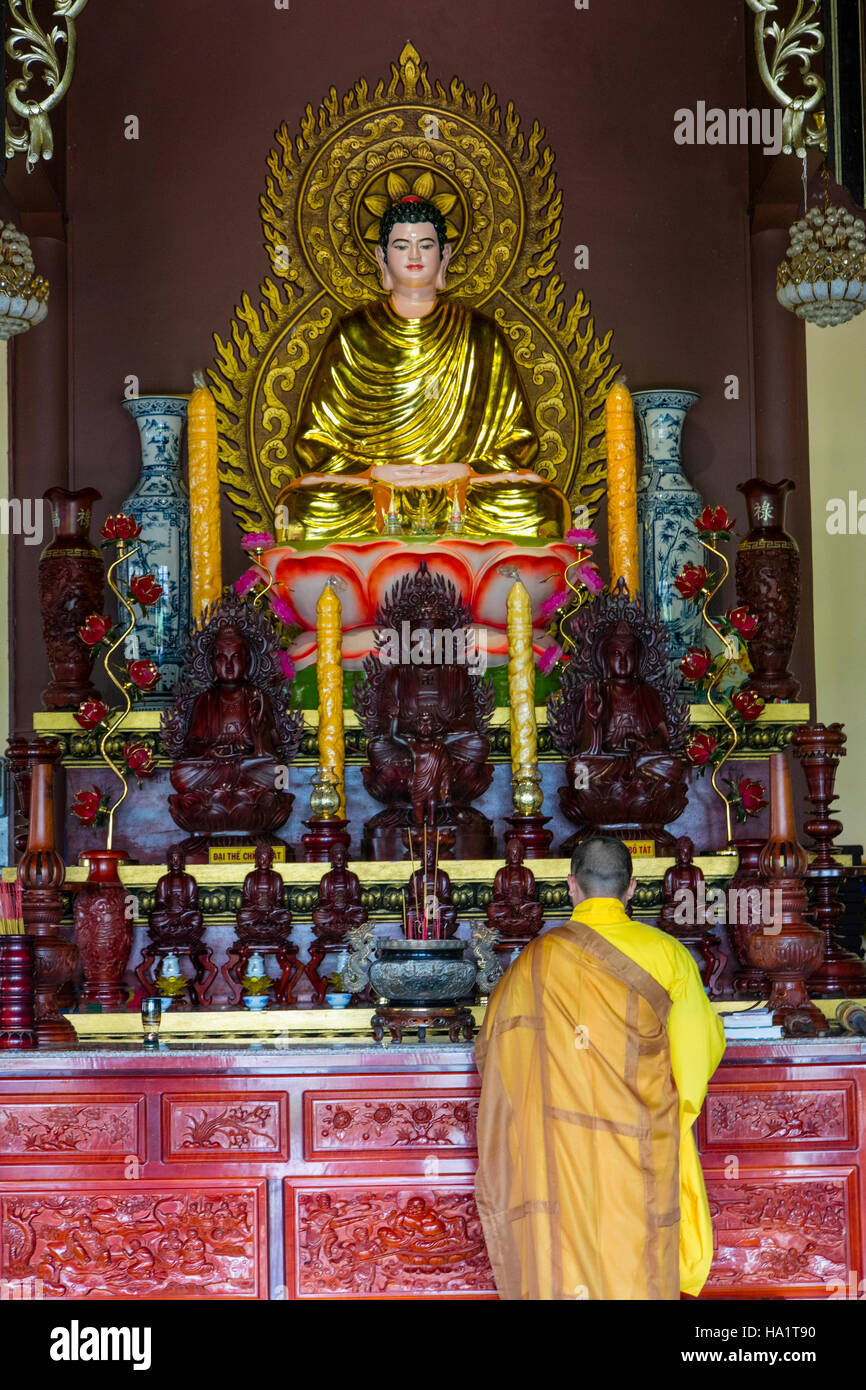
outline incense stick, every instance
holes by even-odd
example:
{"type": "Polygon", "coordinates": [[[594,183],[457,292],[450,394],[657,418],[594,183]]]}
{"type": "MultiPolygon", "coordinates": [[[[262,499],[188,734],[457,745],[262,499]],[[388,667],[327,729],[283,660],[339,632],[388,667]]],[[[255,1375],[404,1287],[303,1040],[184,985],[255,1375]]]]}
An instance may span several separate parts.
{"type": "Polygon", "coordinates": [[[21,883],[17,881],[13,884],[0,882],[0,935],[19,935],[24,933],[23,914],[23,898],[21,883]]]}
{"type": "MultiPolygon", "coordinates": [[[[440,833],[437,828],[436,834],[433,884],[433,895],[436,901],[438,910],[438,866],[439,844],[440,833]]],[[[436,940],[441,939],[441,915],[437,909],[436,924],[436,940]]]]}
{"type": "Polygon", "coordinates": [[[418,889],[415,867],[414,855],[411,828],[408,832],[408,840],[412,873],[412,883],[414,891],[416,914],[416,924],[420,918],[420,909],[418,899],[418,889]]]}

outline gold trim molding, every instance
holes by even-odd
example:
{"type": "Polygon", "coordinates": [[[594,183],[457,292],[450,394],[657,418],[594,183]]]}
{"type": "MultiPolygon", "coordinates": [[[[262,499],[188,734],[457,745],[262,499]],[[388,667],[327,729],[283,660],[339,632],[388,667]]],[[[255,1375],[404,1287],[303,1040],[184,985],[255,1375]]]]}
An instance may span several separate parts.
{"type": "Polygon", "coordinates": [[[43,28],[36,17],[36,0],[8,0],[9,21],[6,52],[20,70],[6,85],[7,109],[5,131],[6,156],[10,159],[17,151],[26,151],[27,171],[32,171],[40,157],[48,161],[53,155],[53,136],[48,114],[66,95],[74,72],[76,57],[76,36],[75,21],[84,10],[88,0],[54,0],[50,27],[43,28]],[[38,80],[47,88],[47,93],[39,99],[29,93],[31,84],[38,80]],[[9,118],[10,111],[20,118],[24,128],[12,129],[9,118]],[[61,50],[66,50],[61,68],[61,50]]]}
{"type": "Polygon", "coordinates": [[[782,7],[781,0],[747,0],[748,7],[755,13],[754,36],[755,55],[762,81],[768,92],[783,109],[782,132],[782,151],[787,154],[794,153],[802,159],[809,147],[817,147],[826,153],[828,145],[824,111],[825,84],[821,76],[811,70],[811,62],[824,48],[824,37],[820,22],[821,9],[820,0],[797,0],[794,12],[785,24],[774,18],[782,7]],[[799,64],[800,92],[792,96],[785,87],[794,63],[799,64]]]}

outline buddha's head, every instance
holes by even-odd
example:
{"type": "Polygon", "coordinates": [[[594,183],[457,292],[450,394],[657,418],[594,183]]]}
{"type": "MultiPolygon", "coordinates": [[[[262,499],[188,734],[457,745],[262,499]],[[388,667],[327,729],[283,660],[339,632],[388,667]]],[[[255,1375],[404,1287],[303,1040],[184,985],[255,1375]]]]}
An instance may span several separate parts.
{"type": "Polygon", "coordinates": [[[184,866],[184,858],[180,846],[175,844],[170,847],[167,853],[167,866],[170,872],[178,872],[182,870],[184,866]]]}
{"type": "Polygon", "coordinates": [[[506,861],[509,865],[514,866],[522,864],[524,852],[521,840],[515,836],[511,836],[506,843],[506,861]]]}
{"type": "Polygon", "coordinates": [[[427,710],[422,710],[418,715],[416,721],[416,732],[419,738],[423,740],[428,740],[432,738],[434,730],[434,724],[432,714],[427,710]]]}
{"type": "Polygon", "coordinates": [[[338,842],[332,846],[330,853],[330,862],[334,868],[343,869],[347,863],[347,848],[345,844],[338,842]]]}
{"type": "Polygon", "coordinates": [[[224,626],[215,638],[212,650],[212,662],[214,677],[218,683],[229,685],[237,684],[247,676],[249,669],[249,648],[245,638],[238,628],[231,626],[224,626]]]}
{"type": "Polygon", "coordinates": [[[273,862],[273,849],[268,843],[259,843],[256,848],[255,853],[255,864],[257,870],[267,870],[271,869],[273,862]]]}
{"type": "Polygon", "coordinates": [[[692,864],[694,851],[693,841],[687,835],[677,838],[675,845],[676,863],[682,867],[686,867],[692,864]]]}
{"type": "Polygon", "coordinates": [[[626,680],[635,677],[638,665],[638,644],[635,634],[627,622],[620,620],[605,637],[601,647],[601,654],[605,675],[613,679],[626,680]]]}
{"type": "Polygon", "coordinates": [[[451,254],[451,246],[447,243],[444,217],[434,205],[414,195],[408,195],[389,207],[381,219],[379,242],[376,252],[384,289],[406,293],[426,289],[438,291],[445,289],[445,274],[451,254]]]}

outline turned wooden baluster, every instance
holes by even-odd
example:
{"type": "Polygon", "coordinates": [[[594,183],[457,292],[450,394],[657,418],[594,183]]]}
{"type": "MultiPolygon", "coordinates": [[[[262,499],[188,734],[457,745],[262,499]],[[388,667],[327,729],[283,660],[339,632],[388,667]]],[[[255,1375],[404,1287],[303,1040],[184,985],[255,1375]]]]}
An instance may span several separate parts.
{"type": "Polygon", "coordinates": [[[58,745],[46,740],[44,759],[36,762],[32,769],[30,796],[30,817],[27,847],[16,871],[23,890],[22,914],[26,933],[34,938],[35,982],[35,1025],[38,1047],[65,1048],[77,1044],[76,1030],[63,1016],[58,1005],[57,989],[73,978],[78,955],[76,946],[62,937],[59,930],[63,910],[61,890],[65,877],[65,865],[55,846],[53,789],[55,766],[62,754],[58,745]]]}
{"type": "Polygon", "coordinates": [[[770,836],[760,855],[760,872],[771,894],[771,908],[761,926],[748,935],[746,945],[749,964],[767,972],[771,986],[767,1007],[772,1011],[774,1021],[792,1030],[801,1026],[820,1033],[828,1032],[827,1020],[809,999],[805,981],[823,961],[824,934],[806,921],[803,915],[809,909],[805,881],[808,859],[805,851],[797,840],[787,754],[779,753],[770,756],[770,836]]]}
{"type": "Polygon", "coordinates": [[[827,725],[819,723],[798,729],[792,737],[792,748],[804,771],[808,787],[807,798],[813,806],[812,816],[804,824],[804,831],[813,839],[809,849],[815,851],[806,877],[812,889],[812,903],[810,913],[825,936],[825,960],[809,978],[809,991],[814,995],[837,995],[854,996],[866,993],[866,964],[854,953],[838,945],[834,938],[834,925],[845,909],[839,900],[839,887],[849,872],[833,855],[833,841],[842,833],[843,825],[831,815],[829,808],[837,799],[834,788],[839,761],[845,755],[847,738],[842,723],[827,725]]]}

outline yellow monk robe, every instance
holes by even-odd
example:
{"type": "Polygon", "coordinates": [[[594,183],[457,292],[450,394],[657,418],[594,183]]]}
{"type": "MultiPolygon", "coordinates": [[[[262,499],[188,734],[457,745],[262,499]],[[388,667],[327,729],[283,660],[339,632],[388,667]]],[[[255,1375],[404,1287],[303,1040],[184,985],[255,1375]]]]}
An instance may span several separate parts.
{"type": "MultiPolygon", "coordinates": [[[[440,297],[430,314],[413,320],[400,317],[385,298],[341,318],[324,347],[300,415],[293,443],[300,476],[277,499],[289,505],[293,520],[305,525],[307,539],[352,538],[377,531],[370,470],[383,465],[469,465],[468,486],[460,485],[467,536],[546,533],[561,538],[570,525],[570,510],[563,495],[529,469],[539,447],[529,407],[506,341],[497,325],[477,310],[440,297]]],[[[419,468],[419,486],[401,490],[409,520],[423,493],[435,521],[444,526],[450,506],[447,485],[425,486],[419,468]]]]}
{"type": "Polygon", "coordinates": [[[475,1051],[483,1082],[478,1122],[479,1160],[476,1194],[497,1287],[504,1299],[678,1299],[680,1290],[696,1296],[705,1282],[712,1259],[712,1225],[692,1128],[724,1049],[724,1028],[709,1003],[689,951],[669,935],[629,919],[619,900],[595,898],[580,903],[571,922],[545,933],[525,949],[493,992],[475,1051]]]}

